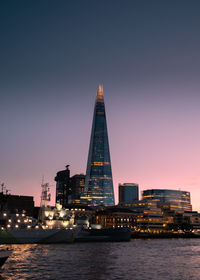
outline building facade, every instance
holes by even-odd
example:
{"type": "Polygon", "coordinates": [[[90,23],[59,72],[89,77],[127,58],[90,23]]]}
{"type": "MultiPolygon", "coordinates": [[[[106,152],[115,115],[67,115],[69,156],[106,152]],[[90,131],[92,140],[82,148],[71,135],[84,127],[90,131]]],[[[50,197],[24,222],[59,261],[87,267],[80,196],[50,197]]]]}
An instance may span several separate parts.
{"type": "Polygon", "coordinates": [[[3,194],[3,192],[1,192],[0,195],[0,212],[4,211],[8,211],[13,214],[14,213],[18,213],[18,212],[22,213],[22,212],[29,216],[33,216],[34,212],[34,200],[33,196],[12,195],[10,194],[3,194]]]}
{"type": "Polygon", "coordinates": [[[125,183],[123,184],[119,184],[119,204],[127,203],[132,202],[136,200],[138,200],[138,184],[132,183],[125,183]]]}
{"type": "Polygon", "coordinates": [[[82,201],[92,206],[97,206],[102,205],[107,206],[114,205],[114,200],[113,183],[111,165],[108,136],[105,110],[103,88],[104,87],[99,86],[97,91],[94,112],[92,128],[88,158],[86,174],[86,179],[84,193],[82,197],[82,201]]]}
{"type": "Polygon", "coordinates": [[[80,198],[81,194],[84,190],[85,180],[85,175],[83,174],[77,174],[71,177],[70,178],[70,174],[69,165],[67,165],[65,170],[59,171],[57,174],[55,178],[56,184],[56,203],[60,203],[63,207],[67,207],[70,204],[80,204],[80,198]]]}
{"type": "Polygon", "coordinates": [[[57,172],[57,174],[55,178],[56,184],[56,203],[58,203],[65,207],[68,205],[68,201],[71,194],[72,194],[72,190],[70,186],[70,174],[69,165],[67,165],[66,168],[66,170],[64,170],[57,172]]]}
{"type": "Polygon", "coordinates": [[[165,210],[168,209],[174,211],[192,211],[192,207],[190,197],[190,192],[177,190],[161,189],[151,189],[147,190],[144,190],[142,194],[144,200],[145,199],[152,200],[156,200],[158,201],[158,205],[165,210]]]}
{"type": "Polygon", "coordinates": [[[107,208],[100,210],[96,212],[96,224],[100,224],[104,227],[108,228],[125,227],[129,227],[132,233],[155,233],[157,234],[163,232],[164,228],[163,226],[164,220],[161,209],[157,207],[156,202],[152,201],[141,200],[143,201],[136,201],[127,205],[126,207],[117,207],[107,208]]]}
{"type": "Polygon", "coordinates": [[[70,199],[70,203],[79,204],[80,204],[80,197],[83,192],[84,192],[85,180],[85,175],[83,174],[76,174],[70,178],[70,183],[72,191],[72,194],[70,199]]]}

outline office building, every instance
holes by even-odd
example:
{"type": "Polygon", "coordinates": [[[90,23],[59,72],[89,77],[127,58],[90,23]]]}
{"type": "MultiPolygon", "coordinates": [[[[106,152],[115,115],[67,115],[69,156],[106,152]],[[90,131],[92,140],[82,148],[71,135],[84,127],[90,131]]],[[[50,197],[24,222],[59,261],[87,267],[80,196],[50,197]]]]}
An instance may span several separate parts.
{"type": "Polygon", "coordinates": [[[80,196],[83,191],[84,191],[85,179],[85,175],[83,174],[77,174],[71,177],[70,178],[70,174],[69,165],[67,165],[65,170],[59,171],[57,174],[55,178],[56,184],[56,203],[60,203],[63,207],[67,207],[70,204],[80,204],[80,196]]]}
{"type": "Polygon", "coordinates": [[[169,209],[167,210],[180,211],[192,211],[192,207],[190,197],[190,192],[178,190],[160,189],[150,189],[148,190],[144,190],[142,194],[143,198],[144,199],[153,200],[157,200],[159,207],[162,207],[164,210],[169,209]]]}
{"type": "Polygon", "coordinates": [[[94,111],[92,128],[88,158],[86,175],[86,179],[84,191],[84,195],[82,197],[82,201],[89,205],[96,206],[102,205],[107,206],[114,205],[114,197],[111,164],[108,137],[105,108],[104,101],[103,87],[99,86],[97,91],[94,111]]]}
{"type": "Polygon", "coordinates": [[[123,184],[119,184],[119,204],[128,203],[132,202],[136,200],[138,200],[138,184],[132,183],[125,183],[123,184]]]}
{"type": "Polygon", "coordinates": [[[85,175],[83,174],[76,174],[70,178],[70,183],[72,191],[71,197],[70,199],[70,203],[79,204],[80,204],[80,197],[83,192],[84,192],[85,180],[85,175]]]}
{"type": "Polygon", "coordinates": [[[114,227],[112,228],[121,227],[129,227],[132,233],[138,232],[145,233],[155,233],[157,234],[163,232],[164,228],[163,226],[164,220],[162,212],[160,208],[158,208],[156,202],[151,200],[149,201],[143,200],[139,200],[141,201],[136,201],[127,205],[129,206],[117,207],[108,207],[104,209],[100,210],[96,212],[96,224],[100,224],[104,227],[109,228],[114,227]]]}
{"type": "Polygon", "coordinates": [[[69,204],[68,203],[69,198],[72,193],[72,192],[70,184],[70,174],[69,165],[67,165],[65,170],[64,170],[57,172],[57,174],[55,178],[56,184],[56,203],[58,203],[65,207],[69,204]]]}

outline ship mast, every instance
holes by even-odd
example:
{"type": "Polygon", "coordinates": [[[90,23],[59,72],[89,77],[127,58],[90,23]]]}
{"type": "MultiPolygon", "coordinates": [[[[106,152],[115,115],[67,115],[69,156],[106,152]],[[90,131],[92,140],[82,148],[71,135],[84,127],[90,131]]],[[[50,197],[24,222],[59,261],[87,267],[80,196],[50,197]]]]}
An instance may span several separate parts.
{"type": "Polygon", "coordinates": [[[44,218],[44,213],[46,206],[47,208],[47,203],[51,200],[51,196],[50,191],[49,183],[44,183],[44,180],[42,180],[41,189],[42,187],[41,198],[40,206],[39,217],[39,221],[42,222],[43,222],[44,218]]]}

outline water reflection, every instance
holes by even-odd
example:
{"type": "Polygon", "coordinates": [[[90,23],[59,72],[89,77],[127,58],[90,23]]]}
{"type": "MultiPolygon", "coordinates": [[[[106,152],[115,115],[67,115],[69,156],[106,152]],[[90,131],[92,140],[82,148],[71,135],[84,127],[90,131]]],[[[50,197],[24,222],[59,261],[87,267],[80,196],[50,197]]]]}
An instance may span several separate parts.
{"type": "Polygon", "coordinates": [[[0,271],[0,280],[7,280],[40,279],[44,280],[48,279],[93,280],[105,280],[119,279],[128,280],[132,279],[137,280],[172,280],[200,280],[200,243],[198,239],[179,239],[169,240],[133,240],[126,243],[86,243],[51,245],[12,245],[13,253],[0,271]]]}
{"type": "MultiPolygon", "coordinates": [[[[84,268],[85,266],[84,272],[81,276],[81,279],[86,279],[85,277],[92,280],[94,279],[98,280],[103,279],[109,279],[110,275],[113,272],[109,269],[112,265],[113,261],[111,254],[112,256],[112,243],[107,243],[107,246],[105,246],[105,243],[94,243],[92,247],[89,243],[85,251],[81,250],[79,254],[79,260],[81,259],[80,265],[81,263],[84,268]]],[[[84,244],[81,245],[85,246],[85,244],[83,245],[84,244]]]]}

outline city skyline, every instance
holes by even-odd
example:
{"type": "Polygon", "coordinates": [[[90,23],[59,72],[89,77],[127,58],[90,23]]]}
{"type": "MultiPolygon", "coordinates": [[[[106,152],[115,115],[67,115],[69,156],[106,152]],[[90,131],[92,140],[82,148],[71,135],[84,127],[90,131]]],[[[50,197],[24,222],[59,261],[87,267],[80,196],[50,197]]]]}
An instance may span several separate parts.
{"type": "Polygon", "coordinates": [[[10,3],[1,2],[1,35],[2,39],[0,57],[1,61],[0,108],[1,130],[1,141],[0,182],[4,182],[13,194],[33,195],[38,206],[40,201],[42,175],[50,183],[53,203],[56,185],[53,179],[57,171],[62,169],[66,164],[70,164],[71,174],[85,173],[93,109],[94,90],[99,83],[104,85],[111,157],[116,201],[118,201],[118,183],[134,182],[140,184],[139,192],[145,189],[160,188],[179,189],[191,192],[191,199],[194,210],[200,210],[200,175],[199,171],[200,161],[200,132],[199,128],[200,112],[199,54],[200,42],[198,27],[200,23],[199,13],[200,3],[194,0],[192,5],[186,1],[168,1],[164,3],[157,1],[143,1],[137,2],[127,0],[125,4],[120,1],[100,1],[92,1],[71,3],[50,1],[43,1],[39,3],[28,3],[24,1],[10,3]]]}

